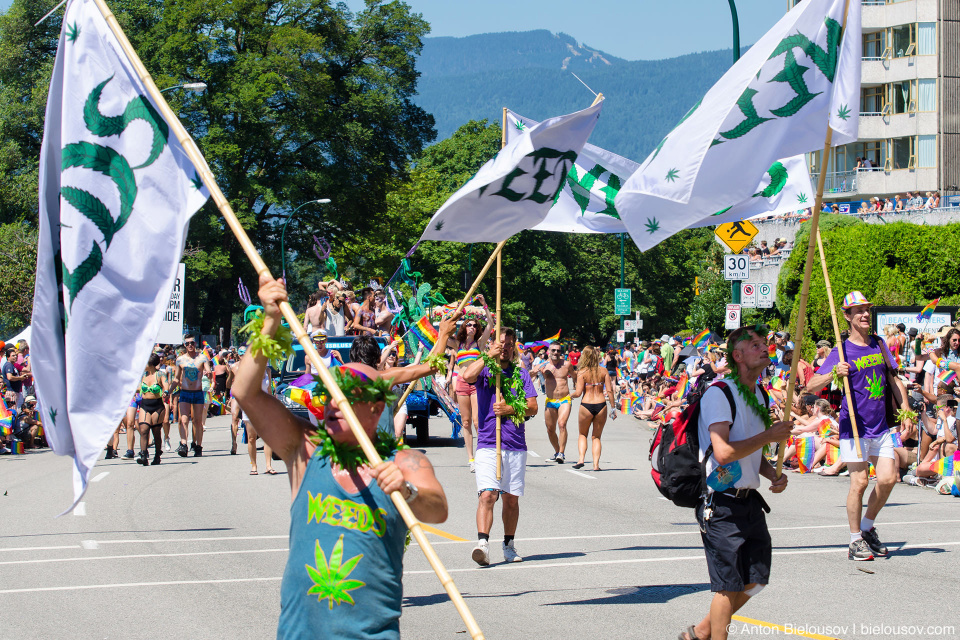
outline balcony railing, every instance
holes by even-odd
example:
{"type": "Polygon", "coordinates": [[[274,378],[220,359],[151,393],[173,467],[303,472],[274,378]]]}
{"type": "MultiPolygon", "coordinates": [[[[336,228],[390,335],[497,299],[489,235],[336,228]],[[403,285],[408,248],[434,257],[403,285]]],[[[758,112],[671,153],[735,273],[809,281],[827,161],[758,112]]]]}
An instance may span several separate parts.
{"type": "MultiPolygon", "coordinates": [[[[837,172],[828,172],[825,177],[824,186],[824,194],[832,194],[857,193],[857,171],[853,171],[837,172]]],[[[811,179],[814,185],[818,184],[819,177],[819,173],[811,174],[811,179]]]]}

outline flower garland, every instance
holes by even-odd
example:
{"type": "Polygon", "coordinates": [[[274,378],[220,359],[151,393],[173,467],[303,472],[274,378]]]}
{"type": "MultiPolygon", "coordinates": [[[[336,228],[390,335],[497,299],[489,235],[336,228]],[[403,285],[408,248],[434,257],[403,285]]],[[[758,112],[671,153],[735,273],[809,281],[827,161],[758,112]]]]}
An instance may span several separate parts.
{"type": "MultiPolygon", "coordinates": [[[[368,462],[368,461],[360,446],[341,443],[334,441],[332,437],[321,425],[315,433],[309,436],[310,441],[316,445],[315,455],[329,458],[332,464],[351,472],[368,462]]],[[[395,451],[406,450],[409,446],[402,444],[391,434],[378,430],[373,444],[380,457],[384,459],[389,458],[395,451]]]]}
{"type": "MultiPolygon", "coordinates": [[[[351,404],[384,402],[388,405],[398,397],[392,391],[392,379],[379,377],[375,379],[370,378],[361,372],[343,365],[329,369],[337,385],[351,404]]],[[[312,395],[318,396],[325,400],[331,396],[322,379],[314,374],[316,385],[312,395]]]]}
{"type": "Polygon", "coordinates": [[[769,409],[762,406],[755,393],[746,387],[740,379],[738,369],[732,359],[728,359],[728,366],[731,371],[729,378],[733,383],[740,395],[758,418],[763,422],[765,429],[769,429],[772,425],[772,420],[769,409]]]}
{"type": "Polygon", "coordinates": [[[916,423],[918,416],[917,412],[910,410],[905,410],[901,408],[897,411],[896,418],[896,422],[901,423],[905,420],[909,420],[912,422],[916,423]]]}
{"type": "MultiPolygon", "coordinates": [[[[514,364],[512,373],[509,377],[501,375],[500,391],[505,402],[514,409],[514,420],[515,424],[525,419],[527,401],[523,390],[524,386],[520,367],[514,364]]],[[[481,357],[491,373],[488,383],[491,388],[496,385],[494,376],[495,372],[501,371],[500,363],[483,351],[481,357]]]]}
{"type": "Polygon", "coordinates": [[[844,389],[843,380],[842,376],[839,375],[836,369],[836,364],[831,371],[832,379],[832,384],[839,389],[844,389]]]}
{"type": "Polygon", "coordinates": [[[252,320],[239,329],[239,333],[248,335],[248,350],[255,356],[261,354],[271,360],[282,359],[293,350],[293,335],[288,325],[281,324],[277,331],[276,336],[272,337],[262,333],[265,317],[262,311],[257,311],[252,320]]]}
{"type": "Polygon", "coordinates": [[[438,372],[442,375],[446,375],[447,371],[447,357],[443,354],[433,354],[435,355],[430,355],[424,358],[421,363],[429,366],[438,372]]]}

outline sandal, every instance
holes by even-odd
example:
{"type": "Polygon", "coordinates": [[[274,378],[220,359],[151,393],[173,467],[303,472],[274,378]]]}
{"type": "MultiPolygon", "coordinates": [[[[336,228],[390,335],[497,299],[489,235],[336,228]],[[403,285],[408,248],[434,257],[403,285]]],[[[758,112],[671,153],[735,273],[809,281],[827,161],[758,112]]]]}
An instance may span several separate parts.
{"type": "Polygon", "coordinates": [[[690,625],[685,631],[681,632],[678,636],[678,640],[700,640],[695,631],[695,625],[690,625]]]}
{"type": "Polygon", "coordinates": [[[277,475],[278,472],[275,469],[271,468],[272,469],[267,469],[265,473],[269,475],[277,475]]]}
{"type": "Polygon", "coordinates": [[[256,470],[251,470],[249,474],[249,475],[254,476],[258,475],[258,471],[256,470]]]}
{"type": "Polygon", "coordinates": [[[574,469],[579,469],[583,467],[584,465],[584,463],[583,462],[579,462],[572,465],[573,470],[574,469]]]}

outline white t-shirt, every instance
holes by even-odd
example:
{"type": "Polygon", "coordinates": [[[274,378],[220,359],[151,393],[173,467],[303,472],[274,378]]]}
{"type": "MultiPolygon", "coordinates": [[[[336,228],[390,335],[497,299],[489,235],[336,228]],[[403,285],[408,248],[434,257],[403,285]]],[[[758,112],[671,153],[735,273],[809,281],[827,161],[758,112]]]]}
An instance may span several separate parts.
{"type": "MultiPolygon", "coordinates": [[[[708,491],[724,491],[736,488],[751,488],[756,489],[760,487],[760,477],[759,473],[762,457],[762,448],[746,456],[721,467],[712,454],[706,466],[708,491]]],[[[701,409],[698,428],[701,462],[711,442],[709,425],[721,422],[730,422],[732,418],[729,402],[722,389],[712,384],[704,394],[701,400],[701,409]]],[[[747,404],[730,381],[726,381],[734,398],[736,406],[736,418],[730,427],[729,442],[738,441],[750,438],[764,431],[765,427],[762,421],[747,404]]],[[[762,392],[758,387],[755,391],[758,400],[762,405],[764,401],[762,392]]]]}
{"type": "MultiPolygon", "coordinates": [[[[947,424],[954,437],[955,442],[957,439],[958,433],[957,429],[956,418],[955,416],[949,416],[947,419],[947,424]]],[[[944,437],[945,432],[943,421],[942,419],[938,419],[937,424],[938,433],[937,438],[944,437]]]]}

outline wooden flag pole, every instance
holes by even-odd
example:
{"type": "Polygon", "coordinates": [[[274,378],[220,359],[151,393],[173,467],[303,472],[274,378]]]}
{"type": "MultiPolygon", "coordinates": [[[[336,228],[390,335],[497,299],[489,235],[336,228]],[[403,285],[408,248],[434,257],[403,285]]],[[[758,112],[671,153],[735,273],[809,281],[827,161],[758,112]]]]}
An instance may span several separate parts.
{"type": "MultiPolygon", "coordinates": [[[[497,258],[496,293],[496,310],[495,339],[496,343],[500,344],[502,322],[501,321],[501,303],[502,253],[498,253],[497,258]]],[[[495,476],[498,481],[502,479],[502,456],[501,447],[502,417],[497,414],[495,430],[495,451],[496,461],[495,476]]],[[[501,150],[507,145],[507,110],[505,106],[502,111],[502,121],[501,150]]],[[[498,365],[496,377],[496,403],[502,402],[502,396],[500,388],[501,382],[501,371],[498,365]]]]}
{"type": "MultiPolygon", "coordinates": [[[[104,18],[166,122],[190,159],[202,181],[209,191],[214,202],[259,276],[272,277],[268,268],[230,206],[198,148],[164,98],[104,0],[93,0],[104,18]]],[[[371,466],[375,466],[383,462],[342,391],[316,351],[310,338],[288,302],[281,302],[280,310],[317,373],[342,412],[371,466]]],[[[472,638],[481,640],[484,636],[450,575],[432,547],[416,517],[399,491],[390,494],[391,499],[437,575],[465,624],[472,638]]]]}
{"type": "MultiPolygon", "coordinates": [[[[816,231],[818,250],[830,308],[832,322],[840,363],[846,363],[844,352],[841,348],[841,337],[836,308],[829,277],[821,235],[817,227],[816,231]]],[[[858,458],[862,457],[861,445],[859,437],[852,392],[850,386],[849,376],[843,376],[842,380],[850,418],[854,441],[858,458]]]]}
{"type": "MultiPolygon", "coordinates": [[[[802,346],[802,341],[806,319],[806,311],[812,268],[813,256],[818,235],[819,217],[823,202],[823,192],[830,151],[832,144],[832,130],[828,118],[826,135],[821,160],[821,168],[818,178],[817,191],[814,209],[810,220],[811,228],[805,263],[804,277],[799,304],[797,322],[794,341],[795,345],[802,346]]],[[[786,418],[790,416],[799,367],[799,348],[796,347],[791,365],[790,376],[788,383],[784,409],[786,418]]],[[[776,470],[777,477],[781,477],[786,445],[786,440],[779,442],[776,470]]],[[[840,33],[844,33],[849,9],[849,0],[846,0],[840,33]]]]}

